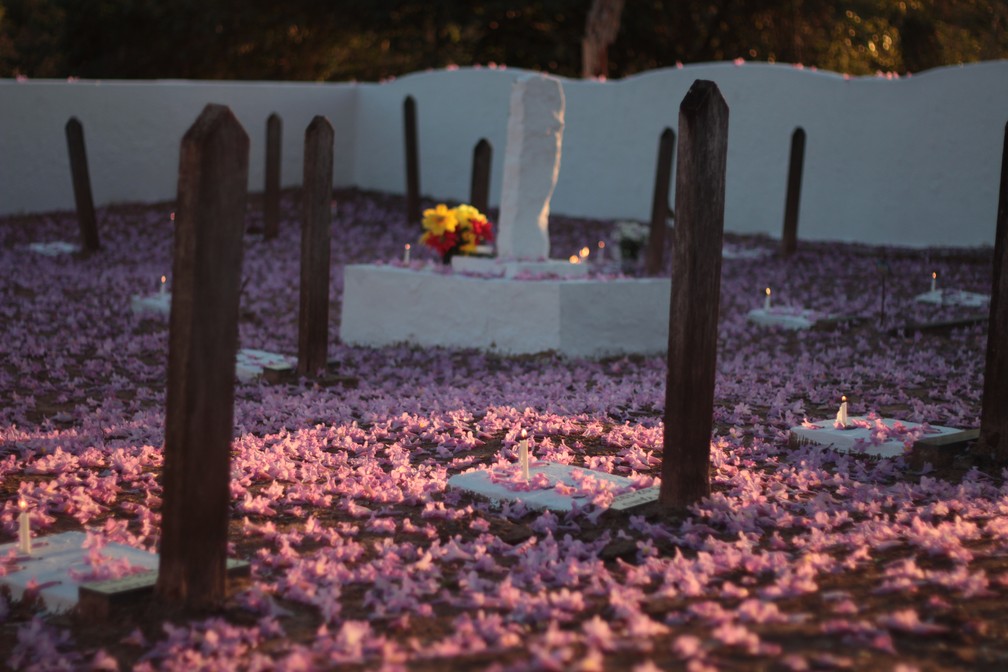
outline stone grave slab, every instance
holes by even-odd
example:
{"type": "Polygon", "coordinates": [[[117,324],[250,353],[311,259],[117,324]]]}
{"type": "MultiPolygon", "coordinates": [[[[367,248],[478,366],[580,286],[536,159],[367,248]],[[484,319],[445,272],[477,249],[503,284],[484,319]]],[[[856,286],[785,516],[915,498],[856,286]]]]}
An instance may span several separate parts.
{"type": "Polygon", "coordinates": [[[874,416],[850,416],[847,429],[837,429],[833,418],[790,428],[790,442],[794,445],[809,443],[829,447],[839,452],[882,457],[892,457],[907,454],[915,441],[924,438],[939,437],[961,433],[962,429],[933,425],[929,425],[874,416]]]}
{"type": "Polygon", "coordinates": [[[772,326],[795,330],[802,330],[812,328],[817,322],[830,319],[832,317],[809,309],[781,307],[772,307],[768,309],[762,308],[752,310],[746,315],[749,321],[762,326],[772,326]]]}
{"type": "Polygon", "coordinates": [[[44,242],[32,243],[28,245],[28,249],[32,252],[46,256],[56,256],[80,252],[81,248],[78,244],[71,243],[64,241],[52,241],[50,242],[44,242]]]}
{"type": "MultiPolygon", "coordinates": [[[[20,599],[29,585],[34,586],[47,611],[55,613],[67,611],[88,601],[89,612],[98,614],[107,613],[108,606],[123,597],[132,597],[152,591],[156,582],[159,558],[157,554],[113,542],[106,543],[99,549],[103,560],[120,565],[126,563],[131,574],[97,581],[92,577],[94,569],[88,560],[90,550],[83,547],[87,536],[84,532],[71,531],[33,538],[31,555],[20,554],[17,542],[0,545],[0,560],[6,565],[7,573],[0,578],[0,584],[9,587],[12,599],[20,599]]],[[[227,569],[229,575],[247,575],[249,568],[248,562],[229,559],[227,569]]]]}
{"type": "Polygon", "coordinates": [[[522,502],[529,508],[538,510],[569,511],[577,504],[583,506],[591,503],[590,497],[584,494],[580,484],[593,480],[608,483],[618,493],[606,508],[610,510],[625,510],[658,500],[659,487],[651,487],[632,490],[633,482],[628,478],[582,467],[542,461],[532,461],[529,465],[529,479],[525,488],[525,481],[519,478],[518,464],[508,471],[484,469],[454,475],[448,479],[449,487],[480,495],[494,502],[522,502]]]}
{"type": "Polygon", "coordinates": [[[953,289],[938,289],[920,294],[915,297],[915,301],[923,303],[946,306],[976,307],[978,308],[987,306],[990,301],[990,295],[953,289]]]}
{"type": "Polygon", "coordinates": [[[238,351],[236,359],[236,376],[240,382],[249,382],[261,376],[265,369],[284,369],[296,366],[297,361],[296,357],[255,349],[242,348],[238,351]]]}
{"type": "Polygon", "coordinates": [[[171,305],[171,292],[159,292],[148,295],[133,295],[131,299],[131,310],[136,315],[162,315],[167,317],[170,313],[171,305]]]}

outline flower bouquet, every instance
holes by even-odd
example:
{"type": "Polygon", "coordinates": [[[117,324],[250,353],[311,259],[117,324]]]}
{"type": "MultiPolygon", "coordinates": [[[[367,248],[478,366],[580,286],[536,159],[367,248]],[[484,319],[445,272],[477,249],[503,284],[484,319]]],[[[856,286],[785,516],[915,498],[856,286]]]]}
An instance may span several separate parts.
{"type": "Polygon", "coordinates": [[[421,243],[430,247],[439,253],[444,263],[450,263],[451,258],[456,254],[471,255],[480,251],[480,246],[493,242],[492,225],[483,214],[471,205],[461,204],[452,209],[443,204],[439,204],[434,208],[423,211],[422,224],[424,231],[420,239],[421,243]]]}

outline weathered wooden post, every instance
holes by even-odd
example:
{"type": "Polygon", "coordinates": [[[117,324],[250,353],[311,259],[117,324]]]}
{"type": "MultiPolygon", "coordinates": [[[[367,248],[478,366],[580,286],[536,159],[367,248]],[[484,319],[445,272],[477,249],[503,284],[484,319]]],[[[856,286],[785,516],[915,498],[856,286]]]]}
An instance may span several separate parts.
{"type": "Polygon", "coordinates": [[[1008,463],[1008,124],[1006,124],[1002,158],[994,253],[992,291],[991,295],[981,417],[980,440],[999,463],[1008,463]]]}
{"type": "Polygon", "coordinates": [[[278,236],[281,175],[281,165],[282,121],[276,113],[271,113],[267,119],[266,136],[265,175],[263,212],[264,222],[264,240],[270,240],[278,236]]]}
{"type": "Polygon", "coordinates": [[[675,146],[675,132],[670,128],[665,128],[660,137],[651,212],[649,240],[645,265],[646,275],[656,275],[661,272],[664,264],[665,232],[669,215],[669,191],[675,146]]]}
{"type": "Polygon", "coordinates": [[[406,172],[406,204],[408,221],[415,224],[419,223],[421,219],[420,200],[419,169],[417,127],[416,105],[415,100],[412,96],[407,96],[404,102],[405,146],[406,172]]]}
{"type": "Polygon", "coordinates": [[[71,117],[66,124],[65,129],[67,141],[76,209],[81,235],[82,249],[89,252],[97,251],[100,247],[100,243],[95,214],[82,124],[76,117],[71,117]]]}
{"type": "Polygon", "coordinates": [[[728,108],[718,88],[712,81],[696,80],[680,105],[675,205],[676,223],[674,234],[664,426],[664,445],[660,502],[666,508],[685,507],[708,495],[710,490],[709,470],[717,346],[717,332],[722,251],[728,127],[728,108]]]}
{"type": "Polygon", "coordinates": [[[474,207],[482,213],[486,214],[489,200],[490,176],[492,157],[492,146],[485,138],[481,138],[474,147],[471,180],[469,204],[474,207]]]}
{"type": "Polygon", "coordinates": [[[224,601],[229,507],[229,461],[233,427],[233,409],[244,221],[247,193],[249,138],[231,111],[223,105],[208,105],[182,139],[179,171],[174,250],[172,304],[170,317],[160,560],[156,591],[161,600],[191,608],[215,607],[224,601]]]}
{"type": "Polygon", "coordinates": [[[793,254],[797,248],[797,232],[806,135],[802,127],[797,127],[792,135],[784,217],[782,234],[781,253],[785,256],[793,254]]]}
{"type": "Polygon", "coordinates": [[[299,323],[298,374],[314,376],[325,370],[327,362],[330,264],[330,240],[334,131],[329,121],[324,116],[315,116],[305,132],[303,190],[303,216],[301,238],[300,304],[299,323]]]}

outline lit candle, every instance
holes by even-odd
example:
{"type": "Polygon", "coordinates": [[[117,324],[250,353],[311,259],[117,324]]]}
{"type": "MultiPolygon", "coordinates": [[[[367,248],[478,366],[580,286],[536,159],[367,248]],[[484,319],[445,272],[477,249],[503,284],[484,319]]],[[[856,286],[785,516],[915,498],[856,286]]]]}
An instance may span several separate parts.
{"type": "Polygon", "coordinates": [[[590,248],[586,246],[580,249],[579,255],[582,260],[586,259],[590,253],[590,248]]]}
{"type": "Polygon", "coordinates": [[[932,272],[931,284],[931,288],[930,291],[935,293],[936,289],[936,284],[937,274],[936,272],[932,272]]]}
{"type": "Polygon", "coordinates": [[[409,264],[411,255],[411,245],[407,242],[404,247],[403,260],[403,264],[409,264]]]}
{"type": "Polygon", "coordinates": [[[600,240],[598,243],[598,263],[602,263],[604,261],[604,257],[605,249],[606,245],[604,241],[600,240]]]}
{"type": "Polygon", "coordinates": [[[846,396],[842,396],[842,402],[836,417],[836,421],[842,428],[846,428],[848,425],[848,412],[846,396]]]}
{"type": "Polygon", "coordinates": [[[525,480],[529,480],[529,458],[527,433],[524,428],[521,433],[521,440],[519,444],[519,460],[522,476],[525,480]]]}
{"type": "Polygon", "coordinates": [[[769,311],[771,308],[771,290],[768,286],[765,290],[764,310],[769,311]]]}
{"type": "Polygon", "coordinates": [[[19,503],[20,514],[19,515],[19,551],[23,554],[30,555],[32,551],[31,544],[31,538],[30,525],[26,501],[20,498],[19,503]]]}
{"type": "Polygon", "coordinates": [[[160,279],[159,292],[162,296],[167,293],[167,289],[166,285],[167,279],[165,275],[162,275],[160,279]]]}
{"type": "Polygon", "coordinates": [[[580,263],[581,259],[578,255],[571,255],[569,258],[569,262],[572,264],[576,264],[580,263]]]}

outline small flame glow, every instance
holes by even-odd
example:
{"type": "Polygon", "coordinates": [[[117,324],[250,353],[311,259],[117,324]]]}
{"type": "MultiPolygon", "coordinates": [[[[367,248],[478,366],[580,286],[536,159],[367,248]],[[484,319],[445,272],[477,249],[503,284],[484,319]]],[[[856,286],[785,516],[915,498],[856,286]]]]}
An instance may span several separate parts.
{"type": "Polygon", "coordinates": [[[521,433],[521,437],[523,440],[527,438],[527,431],[524,429],[522,429],[521,433]]]}
{"type": "Polygon", "coordinates": [[[28,505],[26,500],[22,499],[19,499],[18,504],[19,508],[22,512],[26,510],[28,505]]]}
{"type": "Polygon", "coordinates": [[[847,397],[844,395],[842,395],[841,400],[842,403],[846,403],[847,401],[847,397]]]}
{"type": "Polygon", "coordinates": [[[167,279],[165,275],[162,275],[160,279],[160,283],[163,285],[166,284],[167,279]]]}
{"type": "Polygon", "coordinates": [[[598,240],[598,247],[601,251],[602,250],[606,247],[605,241],[600,240],[599,242],[598,240]]]}
{"type": "Polygon", "coordinates": [[[404,247],[405,250],[408,251],[411,249],[411,245],[410,243],[406,243],[404,247]]]}
{"type": "Polygon", "coordinates": [[[581,249],[579,254],[582,259],[587,257],[590,253],[590,249],[586,246],[582,248],[581,249]]]}
{"type": "Polygon", "coordinates": [[[936,272],[932,272],[932,278],[934,281],[937,277],[937,273],[936,272]]]}
{"type": "Polygon", "coordinates": [[[572,264],[576,264],[580,263],[580,257],[577,255],[571,255],[569,258],[569,262],[572,264]]]}
{"type": "Polygon", "coordinates": [[[771,290],[768,286],[765,290],[765,294],[769,297],[771,294],[771,290]]]}

